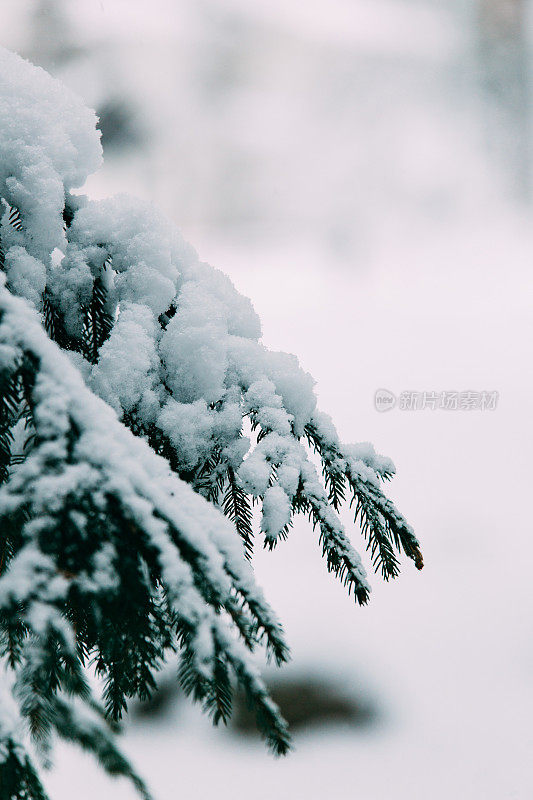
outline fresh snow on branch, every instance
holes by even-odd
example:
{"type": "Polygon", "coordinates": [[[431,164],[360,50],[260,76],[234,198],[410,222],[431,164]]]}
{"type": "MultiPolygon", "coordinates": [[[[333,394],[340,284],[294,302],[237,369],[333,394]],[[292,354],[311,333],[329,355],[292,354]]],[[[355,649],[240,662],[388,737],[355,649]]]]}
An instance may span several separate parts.
{"type": "Polygon", "coordinates": [[[96,754],[109,773],[128,775],[146,797],[146,788],[116,748],[107,720],[119,720],[131,697],[146,698],[155,687],[158,671],[170,653],[179,652],[181,685],[218,722],[231,714],[232,679],[242,685],[256,711],[259,726],[274,752],[285,753],[289,743],[286,725],[268,694],[249,652],[261,641],[279,664],[289,657],[282,629],[256,584],[250,564],[254,537],[252,502],[259,505],[258,533],[270,549],[288,535],[295,514],[305,513],[317,531],[327,567],[343,581],[359,603],[367,603],[370,589],[361,559],[347,537],[338,513],[345,500],[353,504],[375,568],[387,579],[397,576],[401,551],[422,567],[422,557],[413,531],[385,495],[381,485],[394,474],[394,465],[367,444],[343,446],[330,419],[317,410],[313,380],[293,355],[269,351],[261,342],[261,324],[249,300],[238,293],[226,275],[204,263],[157,209],[125,196],[95,202],[73,193],[100,164],[101,152],[95,116],[48,74],[0,48],[0,640],[3,663],[12,676],[18,735],[3,704],[0,710],[0,775],[16,799],[45,797],[25,747],[27,733],[46,758],[54,734],[73,740],[96,754]],[[85,673],[90,664],[103,681],[103,698],[94,698],[85,673]]]}

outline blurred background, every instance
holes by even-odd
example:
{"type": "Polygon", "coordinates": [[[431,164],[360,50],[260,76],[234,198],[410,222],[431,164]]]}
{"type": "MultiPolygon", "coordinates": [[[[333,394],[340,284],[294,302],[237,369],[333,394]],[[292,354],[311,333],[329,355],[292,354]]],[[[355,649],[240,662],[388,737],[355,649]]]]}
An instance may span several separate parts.
{"type": "MultiPolygon", "coordinates": [[[[421,538],[426,566],[420,574],[408,563],[395,583],[384,585],[376,575],[371,605],[360,610],[326,572],[315,537],[304,519],[274,553],[257,552],[254,564],[259,580],[284,623],[294,656],[290,668],[266,674],[295,731],[295,752],[283,761],[268,756],[240,706],[230,729],[218,731],[174,691],[170,674],[150,706],[134,709],[122,742],[159,800],[219,798],[334,800],[496,800],[533,797],[531,578],[533,531],[528,509],[531,496],[533,236],[532,224],[532,4],[527,0],[61,0],[3,0],[0,41],[69,84],[99,114],[106,163],[84,190],[94,198],[125,191],[153,200],[176,223],[203,258],[226,272],[260,312],[266,345],[295,353],[316,379],[320,406],[333,416],[344,441],[370,440],[398,466],[390,492],[421,538]],[[495,410],[375,410],[374,393],[379,388],[391,391],[498,391],[495,410]]],[[[61,745],[47,785],[55,800],[135,797],[128,784],[105,779],[91,759],[61,745]]],[[[357,530],[353,542],[365,549],[357,530]]]]}

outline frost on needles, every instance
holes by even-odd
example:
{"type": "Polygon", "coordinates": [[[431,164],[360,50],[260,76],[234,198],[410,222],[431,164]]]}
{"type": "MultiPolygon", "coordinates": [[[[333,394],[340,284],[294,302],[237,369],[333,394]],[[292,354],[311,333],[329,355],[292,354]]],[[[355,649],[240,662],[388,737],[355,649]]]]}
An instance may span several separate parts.
{"type": "Polygon", "coordinates": [[[421,569],[422,559],[415,534],[383,492],[382,485],[395,472],[392,463],[367,444],[346,446],[340,443],[331,419],[317,410],[312,378],[299,367],[296,357],[264,348],[258,315],[225,275],[204,263],[154,207],[124,196],[97,202],[73,193],[100,164],[101,151],[94,113],[45,72],[4,49],[0,50],[0,579],[0,796],[12,800],[40,800],[46,797],[35,764],[47,764],[55,735],[73,741],[95,754],[109,774],[129,776],[144,797],[148,790],[115,745],[116,727],[131,698],[147,698],[156,685],[158,671],[171,654],[179,654],[179,682],[218,723],[229,718],[234,684],[244,688],[263,735],[274,752],[285,753],[289,745],[287,726],[270,697],[249,653],[260,643],[279,665],[289,657],[282,629],[255,582],[250,562],[254,539],[252,507],[257,508],[259,534],[269,549],[289,534],[295,513],[306,514],[317,532],[328,569],[340,578],[361,605],[367,602],[370,590],[361,560],[346,535],[337,513],[344,502],[352,504],[375,569],[386,579],[397,576],[401,551],[421,569]],[[97,697],[92,673],[100,678],[97,697]]]}

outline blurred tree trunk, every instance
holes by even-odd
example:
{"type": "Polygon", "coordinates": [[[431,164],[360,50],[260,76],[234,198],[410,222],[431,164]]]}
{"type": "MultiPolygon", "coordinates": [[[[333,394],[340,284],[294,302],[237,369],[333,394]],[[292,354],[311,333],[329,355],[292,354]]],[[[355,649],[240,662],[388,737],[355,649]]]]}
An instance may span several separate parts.
{"type": "Polygon", "coordinates": [[[489,143],[499,154],[510,173],[514,187],[523,199],[531,200],[530,108],[529,63],[527,17],[527,0],[479,0],[479,44],[481,73],[488,114],[489,143]]]}

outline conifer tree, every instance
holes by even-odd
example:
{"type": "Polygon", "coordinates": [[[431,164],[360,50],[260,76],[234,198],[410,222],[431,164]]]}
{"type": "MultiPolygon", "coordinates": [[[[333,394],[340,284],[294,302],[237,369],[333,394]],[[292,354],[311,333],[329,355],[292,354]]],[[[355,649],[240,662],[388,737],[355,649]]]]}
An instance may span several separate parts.
{"type": "Polygon", "coordinates": [[[307,515],[319,538],[326,564],[362,605],[370,598],[365,570],[337,515],[344,502],[352,505],[373,564],[386,580],[397,577],[401,552],[423,567],[415,534],[382,490],[395,467],[368,444],[344,446],[329,418],[317,409],[312,380],[293,356],[269,351],[262,345],[260,325],[253,308],[222,273],[204,264],[156,209],[125,197],[96,202],[73,192],[100,163],[101,154],[95,115],[49,75],[8,51],[0,50],[0,659],[0,797],[12,800],[43,800],[46,796],[35,765],[48,762],[54,737],[70,740],[93,753],[110,774],[128,776],[146,799],[148,789],[116,747],[116,729],[132,698],[148,698],[156,686],[158,671],[172,654],[179,656],[179,684],[218,723],[231,715],[233,685],[243,687],[269,747],[280,755],[290,747],[287,727],[248,654],[261,644],[278,665],[289,657],[282,629],[255,582],[250,560],[258,536],[269,549],[289,535],[295,514],[307,515]],[[95,694],[91,672],[100,678],[101,694],[95,694]],[[260,519],[254,532],[254,503],[260,519]]]}

